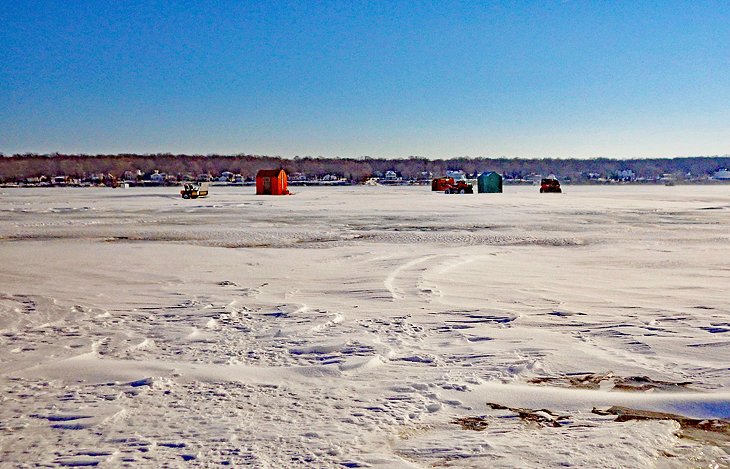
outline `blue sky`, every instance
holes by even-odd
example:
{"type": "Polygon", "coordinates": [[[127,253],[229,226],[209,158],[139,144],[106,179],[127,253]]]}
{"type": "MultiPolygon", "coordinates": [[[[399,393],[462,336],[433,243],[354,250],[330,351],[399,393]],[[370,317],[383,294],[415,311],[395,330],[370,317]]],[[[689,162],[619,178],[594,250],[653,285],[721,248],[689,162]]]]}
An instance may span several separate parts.
{"type": "Polygon", "coordinates": [[[304,2],[180,1],[0,1],[0,152],[53,152],[115,153],[119,152],[240,153],[290,156],[457,157],[661,157],[728,154],[730,143],[730,2],[674,1],[381,1],[304,2]]]}

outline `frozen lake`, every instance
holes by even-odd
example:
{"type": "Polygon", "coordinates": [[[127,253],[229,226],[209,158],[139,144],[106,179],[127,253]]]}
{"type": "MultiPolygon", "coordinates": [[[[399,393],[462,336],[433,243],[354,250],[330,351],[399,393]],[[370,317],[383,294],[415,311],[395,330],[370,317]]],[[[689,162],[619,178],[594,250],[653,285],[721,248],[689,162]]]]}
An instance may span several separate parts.
{"type": "Polygon", "coordinates": [[[730,185],[704,186],[564,186],[564,194],[539,194],[537,187],[505,186],[505,194],[444,195],[422,187],[294,187],[292,196],[254,196],[252,187],[212,187],[210,198],[183,201],[176,188],[0,189],[0,461],[10,466],[138,466],[365,467],[645,467],[730,466],[730,431],[691,428],[675,419],[619,420],[602,412],[612,406],[675,414],[722,426],[730,412],[730,185]]]}

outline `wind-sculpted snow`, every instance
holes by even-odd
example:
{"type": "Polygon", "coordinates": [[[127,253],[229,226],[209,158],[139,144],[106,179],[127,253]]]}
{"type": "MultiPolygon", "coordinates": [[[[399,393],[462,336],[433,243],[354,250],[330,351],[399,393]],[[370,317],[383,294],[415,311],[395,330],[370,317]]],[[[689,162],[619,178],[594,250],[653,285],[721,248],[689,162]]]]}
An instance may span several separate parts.
{"type": "Polygon", "coordinates": [[[505,194],[447,195],[416,187],[298,188],[294,196],[256,198],[249,188],[213,187],[208,199],[181,200],[174,189],[19,189],[0,192],[0,462],[11,467],[202,467],[221,466],[269,468],[298,467],[728,467],[730,463],[730,301],[730,191],[725,187],[566,187],[564,194],[538,194],[534,187],[507,187],[505,194]]]}

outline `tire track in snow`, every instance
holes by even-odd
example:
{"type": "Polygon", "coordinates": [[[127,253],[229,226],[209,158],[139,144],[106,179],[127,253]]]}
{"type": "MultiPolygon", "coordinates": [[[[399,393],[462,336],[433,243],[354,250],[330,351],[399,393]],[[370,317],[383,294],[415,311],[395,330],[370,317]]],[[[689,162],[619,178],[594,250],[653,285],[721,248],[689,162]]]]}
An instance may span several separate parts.
{"type": "MultiPolygon", "coordinates": [[[[407,296],[406,292],[401,288],[396,285],[398,278],[402,276],[411,269],[416,266],[423,263],[439,257],[443,257],[443,255],[429,255],[417,258],[400,265],[390,272],[383,282],[385,287],[390,293],[394,301],[397,300],[406,298],[407,296]]],[[[425,267],[418,270],[420,273],[425,271],[429,268],[425,267]]],[[[414,280],[414,286],[418,283],[414,280]]]]}

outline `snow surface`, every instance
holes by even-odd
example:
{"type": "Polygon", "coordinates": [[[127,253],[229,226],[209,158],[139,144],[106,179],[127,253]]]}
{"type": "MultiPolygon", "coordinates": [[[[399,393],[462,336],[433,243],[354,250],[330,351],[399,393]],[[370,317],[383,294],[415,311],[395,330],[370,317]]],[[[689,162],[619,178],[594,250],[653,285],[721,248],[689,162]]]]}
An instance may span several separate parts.
{"type": "Polygon", "coordinates": [[[730,443],[721,434],[682,439],[678,422],[667,420],[614,422],[614,417],[591,413],[592,408],[616,405],[701,418],[730,418],[730,188],[724,186],[566,187],[564,194],[539,194],[535,187],[507,187],[504,194],[446,195],[421,187],[296,188],[293,196],[256,197],[250,188],[213,187],[209,199],[181,200],[176,188],[5,189],[0,196],[0,462],[7,467],[61,466],[158,467],[233,465],[267,468],[302,467],[730,467],[730,443]],[[489,404],[551,411],[567,416],[559,427],[540,426],[506,410],[494,410],[489,404]],[[659,384],[643,391],[618,389],[616,380],[647,377],[659,384]],[[581,388],[569,380],[588,374],[607,374],[596,388],[581,388]],[[483,431],[466,430],[453,421],[465,417],[483,417],[483,431]]]}

